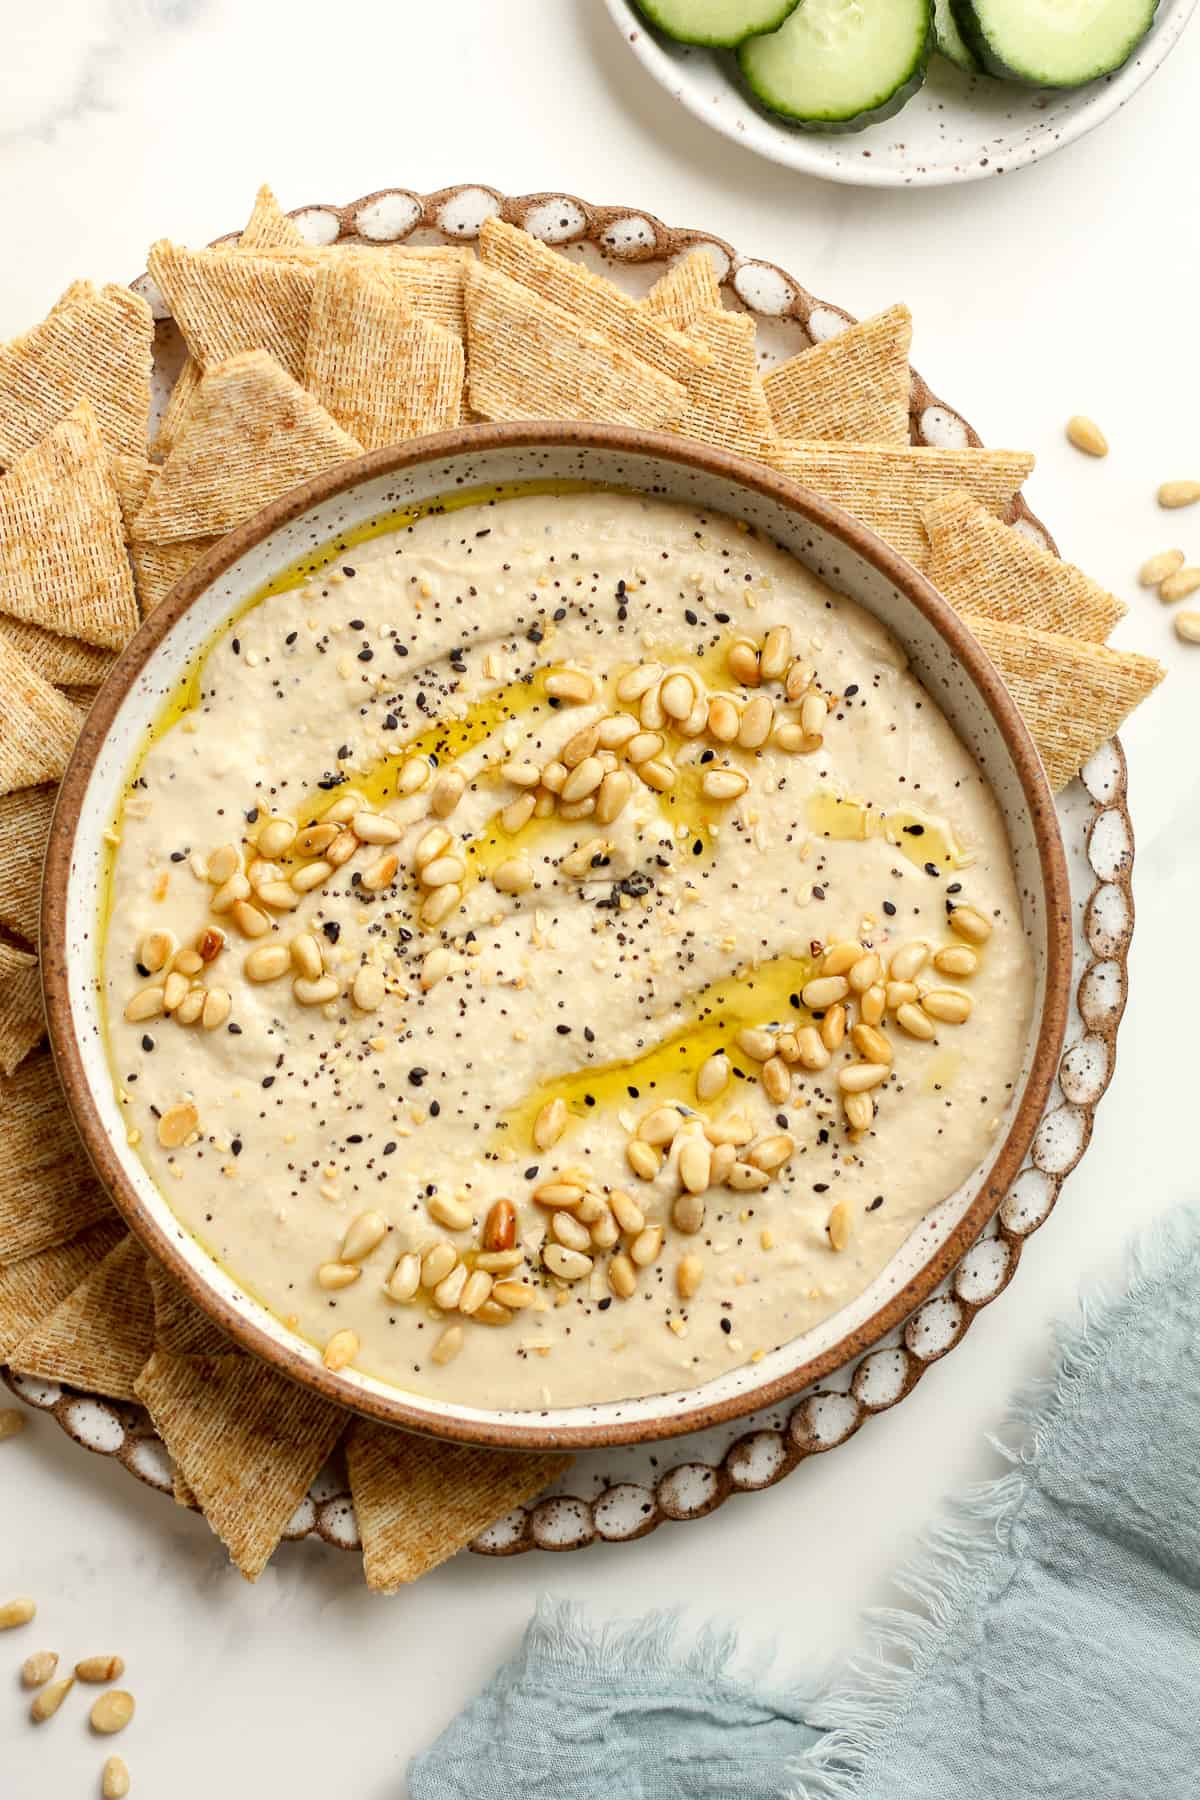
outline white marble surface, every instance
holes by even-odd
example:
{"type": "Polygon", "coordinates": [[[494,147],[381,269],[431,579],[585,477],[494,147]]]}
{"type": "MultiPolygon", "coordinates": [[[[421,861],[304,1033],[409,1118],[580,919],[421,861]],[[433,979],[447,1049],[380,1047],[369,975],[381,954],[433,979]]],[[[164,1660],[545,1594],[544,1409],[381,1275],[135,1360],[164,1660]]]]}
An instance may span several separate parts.
{"type": "Polygon", "coordinates": [[[140,1796],[335,1792],[363,1800],[401,1795],[406,1757],[429,1741],[515,1643],[538,1589],[547,1585],[611,1612],[679,1601],[737,1616],[749,1633],[776,1632],[796,1666],[822,1662],[856,1643],[860,1608],[889,1597],[888,1574],[946,1493],[997,1468],[985,1441],[1015,1384],[1047,1366],[1052,1319],[1070,1309],[1081,1281],[1114,1270],[1130,1233],[1194,1192],[1195,1053],[1182,1025],[1200,998],[1190,945],[1200,871],[1200,786],[1196,753],[1200,652],[1176,645],[1165,609],[1135,586],[1134,571],[1147,552],[1177,541],[1200,561],[1200,513],[1162,515],[1152,499],[1159,479],[1200,473],[1194,93],[1200,80],[1200,31],[1193,29],[1158,79],[1099,134],[1028,172],[977,187],[913,194],[827,188],[750,157],[669,107],[627,56],[595,0],[464,0],[452,6],[215,0],[45,0],[5,7],[0,89],[0,336],[33,322],[72,277],[128,278],[157,234],[200,241],[240,223],[259,180],[271,179],[286,205],[350,198],[393,182],[424,189],[475,178],[518,192],[553,186],[650,208],[673,223],[704,225],[795,270],[815,291],[864,313],[903,297],[917,314],[915,361],[992,443],[1029,445],[1040,459],[1028,493],[1070,553],[1131,603],[1116,641],[1162,655],[1173,677],[1125,735],[1139,848],[1132,991],[1116,1075],[1087,1156],[1007,1294],[897,1411],[768,1494],[734,1501],[708,1522],[666,1529],[636,1546],[493,1563],[465,1556],[395,1601],[367,1596],[351,1558],[311,1545],[284,1549],[254,1590],[232,1573],[202,1524],[70,1444],[47,1419],[0,1449],[0,1590],[37,1596],[37,1624],[5,1639],[0,1681],[0,1794],[7,1800],[63,1800],[96,1793],[103,1749],[88,1736],[78,1695],[37,1735],[26,1723],[15,1664],[32,1647],[123,1652],[140,1711],[122,1742],[140,1796]],[[1114,447],[1101,465],[1067,449],[1061,425],[1077,409],[1100,418],[1114,447]]]}

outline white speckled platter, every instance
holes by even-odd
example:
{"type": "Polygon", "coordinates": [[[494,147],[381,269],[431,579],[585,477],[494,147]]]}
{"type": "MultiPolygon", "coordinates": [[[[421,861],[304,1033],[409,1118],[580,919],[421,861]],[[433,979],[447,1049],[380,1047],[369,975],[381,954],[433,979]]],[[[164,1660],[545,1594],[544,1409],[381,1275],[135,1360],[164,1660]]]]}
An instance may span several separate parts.
{"type": "Polygon", "coordinates": [[[629,0],[605,0],[609,15],[642,67],[676,100],[707,125],[773,161],[828,180],[866,186],[943,185],[1010,173],[1084,136],[1123,106],[1157,69],[1178,42],[1197,0],[1161,0],[1154,27],[1130,60],[1113,74],[1077,90],[1045,90],[970,75],[940,56],[932,57],[925,86],[897,115],[859,133],[817,134],[797,129],[759,107],[739,79],[733,54],[680,45],[653,30],[629,0]]]}
{"type": "MultiPolygon", "coordinates": [[[[558,1551],[641,1537],[661,1523],[701,1518],[735,1494],[771,1486],[808,1458],[845,1442],[870,1416],[902,1401],[929,1366],[957,1344],[977,1312],[1004,1292],[1016,1269],[1025,1242],[1049,1216],[1065,1177],[1088,1147],[1094,1110],[1111,1076],[1127,984],[1127,955],[1133,927],[1133,832],[1125,802],[1125,764],[1118,741],[1101,749],[1058,801],[1075,902],[1074,1001],[1057,1080],[1027,1163],[990,1225],[940,1289],[879,1345],[785,1405],[662,1445],[598,1451],[580,1455],[560,1489],[494,1523],[471,1547],[482,1554],[507,1555],[534,1548],[558,1551]]],[[[492,211],[600,267],[632,292],[643,292],[673,257],[702,243],[714,259],[729,305],[755,314],[764,362],[773,363],[843,328],[851,315],[810,295],[789,273],[697,231],[674,231],[647,214],[552,193],[509,198],[482,186],[459,186],[426,196],[391,188],[344,206],[311,206],[293,214],[311,241],[470,241],[492,211]]],[[[170,1459],[142,1409],[4,1372],[9,1388],[34,1408],[47,1412],[81,1446],[118,1460],[141,1481],[171,1494],[170,1459]]],[[[358,1536],[343,1467],[336,1457],[299,1507],[285,1535],[356,1549],[358,1536]]],[[[913,375],[911,413],[913,441],[962,445],[980,442],[967,423],[913,375]]],[[[145,288],[157,311],[158,400],[164,399],[180,360],[179,336],[156,295],[145,288]]],[[[1022,504],[1016,526],[1053,549],[1052,539],[1022,504]]]]}

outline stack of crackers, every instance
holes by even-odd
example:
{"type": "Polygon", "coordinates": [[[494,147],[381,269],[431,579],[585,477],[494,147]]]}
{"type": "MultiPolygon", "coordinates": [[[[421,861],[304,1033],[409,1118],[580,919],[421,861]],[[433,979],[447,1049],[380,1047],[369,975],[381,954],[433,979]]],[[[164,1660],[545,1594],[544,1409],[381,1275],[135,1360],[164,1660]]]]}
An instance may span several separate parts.
{"type": "Polygon", "coordinates": [[[656,428],[756,458],[848,509],[925,571],[983,645],[1023,712],[1055,790],[1065,785],[1163,675],[1152,659],[1104,648],[1122,603],[1009,523],[1032,457],[1022,452],[912,447],[909,424],[911,318],[897,305],[761,375],[752,316],[725,309],[707,254],[687,254],[640,301],[497,217],[484,222],[476,254],[469,246],[310,246],[265,187],[239,240],[201,251],[158,242],[148,266],[185,340],[188,356],[153,438],[150,397],[154,328],[149,306],[129,289],[74,283],[40,325],[0,349],[0,1136],[0,1359],[13,1369],[146,1407],[176,1464],[176,1498],[200,1509],[244,1575],[256,1579],[334,1446],[344,1445],[368,1585],[389,1592],[441,1561],[557,1477],[569,1459],[456,1448],[366,1423],[316,1397],[234,1347],[126,1234],[69,1129],[44,1038],[36,950],[40,867],[55,792],[92,693],[136,625],[220,536],[305,479],[370,449],[473,420],[578,419],[656,428]]]}

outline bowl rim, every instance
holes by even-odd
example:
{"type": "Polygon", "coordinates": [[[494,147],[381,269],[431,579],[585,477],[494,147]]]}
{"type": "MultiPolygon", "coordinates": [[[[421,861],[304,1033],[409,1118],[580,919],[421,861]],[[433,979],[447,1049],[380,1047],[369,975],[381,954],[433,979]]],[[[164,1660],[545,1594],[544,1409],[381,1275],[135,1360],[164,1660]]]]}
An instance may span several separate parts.
{"type": "Polygon", "coordinates": [[[446,1440],[512,1450],[594,1449],[661,1440],[723,1424],[784,1401],[871,1349],[930,1295],[971,1245],[1007,1193],[1033,1140],[1055,1077],[1068,1016],[1073,952],[1069,876],[1056,810],[1036,746],[1003,680],[957,614],[916,567],[848,512],[765,466],[724,450],[653,431],[591,423],[533,421],[468,425],[373,451],[316,475],[264,507],[209,549],[140,625],[103,682],[71,755],[56,798],[44,865],[40,915],[42,985],[51,1050],[69,1111],[95,1172],[125,1223],[203,1312],[239,1346],[339,1407],[382,1423],[446,1440]],[[912,1278],[874,1313],[830,1348],[772,1380],[681,1415],[667,1407],[655,1418],[548,1427],[531,1408],[528,1423],[460,1419],[442,1412],[440,1401],[399,1388],[384,1394],[361,1388],[311,1358],[311,1346],[279,1341],[210,1286],[139,1197],[110,1139],[87,1076],[71,1001],[65,903],[84,797],[99,752],[136,679],[171,629],[216,578],[276,531],[315,506],[377,478],[432,462],[491,449],[596,449],[646,457],[692,469],[743,487],[823,529],[874,566],[930,624],[965,667],[1001,734],[1021,783],[1045,894],[1046,968],[1041,1023],[1021,1097],[987,1176],[952,1231],[912,1278]]]}

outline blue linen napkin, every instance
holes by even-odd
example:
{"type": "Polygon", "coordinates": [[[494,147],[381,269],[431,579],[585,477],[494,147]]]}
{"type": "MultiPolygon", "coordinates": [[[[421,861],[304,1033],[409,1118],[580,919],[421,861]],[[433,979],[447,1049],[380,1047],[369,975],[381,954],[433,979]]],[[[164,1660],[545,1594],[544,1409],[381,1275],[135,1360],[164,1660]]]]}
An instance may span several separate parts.
{"type": "Polygon", "coordinates": [[[872,1614],[873,1644],[819,1700],[771,1689],[766,1661],[748,1669],[733,1632],[710,1627],[688,1651],[677,1650],[678,1620],[661,1614],[629,1626],[593,1625],[570,1603],[543,1600],[516,1657],[409,1770],[411,1800],[780,1800],[1194,1800],[1200,1795],[1200,1211],[1189,1211],[1135,1259],[1124,1294],[1084,1307],[1082,1325],[1061,1335],[1057,1374],[1013,1408],[1024,1439],[1010,1473],[960,1499],[899,1581],[919,1609],[872,1614]]]}

